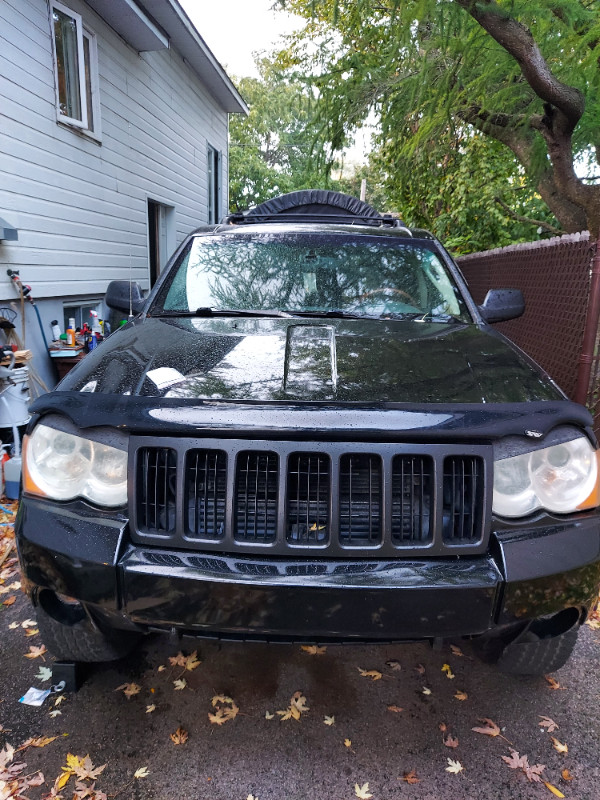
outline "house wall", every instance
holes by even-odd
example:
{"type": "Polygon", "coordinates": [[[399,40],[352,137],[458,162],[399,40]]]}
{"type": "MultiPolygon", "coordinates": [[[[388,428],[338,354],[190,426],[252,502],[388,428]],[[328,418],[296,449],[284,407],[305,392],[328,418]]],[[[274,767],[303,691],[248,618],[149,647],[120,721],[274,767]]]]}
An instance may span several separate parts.
{"type": "MultiPolygon", "coordinates": [[[[97,37],[101,136],[100,142],[73,128],[57,123],[51,32],[47,0],[1,0],[0,5],[0,216],[18,230],[18,242],[0,242],[0,304],[16,297],[5,269],[19,269],[23,282],[32,286],[48,336],[52,317],[62,321],[62,302],[102,296],[110,279],[131,278],[147,289],[149,285],[147,198],[174,207],[173,248],[190,230],[207,221],[207,144],[223,152],[222,209],[227,210],[227,116],[175,50],[137,53],[81,0],[63,0],[97,37]]],[[[25,311],[32,339],[26,344],[36,351],[41,338],[32,307],[25,311]]],[[[52,374],[43,364],[45,352],[38,357],[40,371],[52,382],[52,374]]]]}

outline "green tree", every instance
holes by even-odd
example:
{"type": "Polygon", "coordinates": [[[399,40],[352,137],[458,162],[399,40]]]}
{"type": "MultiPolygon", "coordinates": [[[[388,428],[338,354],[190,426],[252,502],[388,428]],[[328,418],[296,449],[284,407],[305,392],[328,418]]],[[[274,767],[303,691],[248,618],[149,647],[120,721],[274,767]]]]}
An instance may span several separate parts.
{"type": "Polygon", "coordinates": [[[230,207],[232,211],[243,210],[280,194],[304,188],[324,188],[329,185],[331,168],[334,162],[331,146],[321,137],[314,123],[318,102],[314,88],[277,69],[267,58],[259,61],[260,78],[245,77],[237,81],[237,87],[251,108],[248,117],[233,114],[230,125],[230,160],[229,164],[230,182],[230,207]]]}
{"type": "MultiPolygon", "coordinates": [[[[564,230],[575,231],[587,227],[596,235],[600,229],[600,185],[578,177],[574,165],[588,159],[600,164],[600,0],[363,0],[281,0],[288,7],[308,21],[279,63],[312,71],[326,111],[328,137],[334,148],[374,109],[381,119],[380,158],[399,186],[415,177],[415,163],[429,157],[437,166],[444,149],[458,138],[463,152],[475,148],[483,154],[474,132],[505,147],[521,169],[513,168],[510,184],[520,197],[537,192],[564,230]]],[[[522,200],[499,197],[517,217],[522,200]]],[[[540,221],[549,221],[547,211],[540,221]]]]}

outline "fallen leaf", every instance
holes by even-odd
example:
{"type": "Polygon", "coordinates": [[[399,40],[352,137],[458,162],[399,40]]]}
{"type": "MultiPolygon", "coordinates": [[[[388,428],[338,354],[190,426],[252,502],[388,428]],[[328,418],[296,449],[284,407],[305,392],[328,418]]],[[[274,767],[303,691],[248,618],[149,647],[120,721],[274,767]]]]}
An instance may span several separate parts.
{"type": "Polygon", "coordinates": [[[445,732],[447,731],[447,726],[445,723],[441,722],[438,725],[439,730],[444,733],[445,732]]]}
{"type": "Polygon", "coordinates": [[[325,654],[327,648],[326,646],[308,645],[302,645],[301,650],[311,655],[320,655],[325,654]]]}
{"type": "Polygon", "coordinates": [[[54,718],[57,716],[62,714],[61,710],[55,709],[49,712],[49,716],[52,718],[54,718]]]}
{"type": "Polygon", "coordinates": [[[389,705],[388,707],[387,705],[387,710],[394,713],[399,713],[403,711],[403,708],[396,705],[389,705]]]}
{"type": "Polygon", "coordinates": [[[300,691],[296,691],[293,695],[291,699],[291,705],[297,708],[302,713],[309,711],[309,709],[306,705],[306,698],[300,691]]]}
{"type": "Polygon", "coordinates": [[[558,725],[550,718],[546,716],[540,715],[541,720],[538,724],[541,728],[546,728],[548,733],[551,733],[558,729],[558,725]]]}
{"type": "Polygon", "coordinates": [[[202,663],[197,657],[197,651],[193,651],[185,660],[185,670],[192,671],[198,667],[202,663]]]}
{"type": "Polygon", "coordinates": [[[401,664],[396,660],[389,660],[385,662],[388,667],[392,670],[396,671],[400,671],[401,669],[401,664]]]}
{"type": "Polygon", "coordinates": [[[181,678],[183,679],[178,679],[174,681],[173,680],[174,689],[177,691],[185,689],[187,685],[187,682],[185,678],[181,678]]]}
{"type": "Polygon", "coordinates": [[[422,664],[418,664],[415,668],[418,673],[418,674],[422,675],[425,674],[425,668],[422,664]]]}
{"type": "Polygon", "coordinates": [[[42,644],[41,646],[30,646],[29,653],[24,654],[26,658],[30,659],[34,659],[40,657],[44,658],[42,657],[47,651],[46,646],[42,644]]]}
{"type": "Polygon", "coordinates": [[[551,784],[545,781],[544,780],[544,784],[549,791],[554,795],[557,797],[561,798],[565,798],[565,796],[561,791],[551,784]]]}
{"type": "Polygon", "coordinates": [[[485,727],[473,727],[472,731],[482,734],[487,735],[494,737],[501,735],[501,731],[499,727],[491,719],[487,718],[479,718],[479,722],[480,721],[485,723],[485,727]]]}
{"type": "Polygon", "coordinates": [[[441,671],[446,673],[447,677],[454,680],[455,676],[452,672],[450,665],[446,663],[442,665],[441,671]]]}
{"type": "Polygon", "coordinates": [[[170,734],[170,737],[174,744],[177,745],[184,744],[188,739],[188,732],[184,729],[179,726],[175,733],[170,734]]]}
{"type": "Polygon", "coordinates": [[[64,694],[60,694],[55,700],[54,702],[54,706],[57,707],[65,700],[65,696],[64,694]]]}
{"type": "Polygon", "coordinates": [[[35,628],[33,629],[27,629],[25,635],[27,638],[32,637],[39,634],[39,629],[35,628]]]}
{"type": "Polygon", "coordinates": [[[41,666],[38,672],[35,676],[35,678],[43,682],[50,680],[52,676],[52,669],[48,667],[41,666]]]}
{"type": "Polygon", "coordinates": [[[158,672],[162,672],[166,670],[166,666],[164,665],[159,665],[157,669],[158,672]]]}
{"type": "Polygon", "coordinates": [[[562,743],[556,738],[552,736],[551,739],[554,748],[557,752],[566,754],[568,751],[568,746],[562,743]]]}
{"type": "Polygon", "coordinates": [[[529,765],[527,755],[520,756],[518,752],[512,748],[510,748],[511,757],[503,756],[501,757],[511,769],[520,769],[525,775],[530,782],[541,782],[541,772],[545,769],[545,765],[538,764],[531,766],[529,765]]]}
{"type": "Polygon", "coordinates": [[[569,769],[566,768],[562,770],[561,775],[562,779],[566,781],[570,781],[573,780],[573,777],[569,770],[569,769]]]}
{"type": "Polygon", "coordinates": [[[449,766],[445,770],[453,774],[458,774],[464,770],[463,766],[459,761],[448,758],[447,760],[449,766]]]}
{"type": "Polygon", "coordinates": [[[274,718],[276,716],[267,710],[265,713],[265,719],[269,720],[274,718]]]}
{"type": "Polygon", "coordinates": [[[408,772],[404,772],[402,780],[403,780],[409,784],[416,784],[421,780],[417,776],[415,769],[408,772]]]}
{"type": "Polygon", "coordinates": [[[185,667],[186,662],[187,658],[180,650],[177,655],[173,657],[169,657],[169,661],[172,666],[178,666],[185,667]]]}
{"type": "Polygon", "coordinates": [[[354,787],[356,797],[361,798],[361,800],[368,800],[374,796],[369,792],[369,786],[368,782],[360,786],[356,783],[354,787]]]}
{"type": "Polygon", "coordinates": [[[73,766],[72,770],[76,776],[82,780],[95,780],[103,771],[107,767],[107,763],[99,767],[94,767],[89,755],[87,755],[82,759],[80,759],[79,764],[73,766]]]}
{"type": "Polygon", "coordinates": [[[144,766],[137,769],[134,774],[134,778],[137,779],[146,778],[149,774],[148,768],[144,766]]]}
{"type": "Polygon", "coordinates": [[[344,739],[344,744],[347,748],[351,748],[352,744],[351,740],[349,738],[345,738],[347,739],[344,739]]]}
{"type": "Polygon", "coordinates": [[[30,747],[41,748],[46,746],[57,738],[56,736],[52,737],[42,737],[30,738],[25,741],[17,750],[18,751],[24,750],[30,747]]]}
{"type": "Polygon", "coordinates": [[[444,745],[450,748],[455,748],[459,746],[459,742],[458,738],[454,737],[449,733],[443,740],[444,745]]]}
{"type": "Polygon", "coordinates": [[[326,714],[323,721],[325,725],[331,726],[335,724],[335,717],[333,716],[327,716],[326,714]]]}
{"type": "Polygon", "coordinates": [[[31,628],[36,627],[37,623],[35,620],[29,619],[27,619],[21,623],[21,627],[25,629],[26,628],[31,628]]]}
{"type": "Polygon", "coordinates": [[[147,705],[146,708],[145,713],[151,713],[155,711],[156,709],[156,705],[154,704],[149,704],[151,705],[147,705]]]}
{"type": "Polygon", "coordinates": [[[468,694],[465,692],[461,690],[457,690],[457,691],[454,696],[457,700],[462,701],[464,701],[468,699],[468,694]]]}
{"type": "Polygon", "coordinates": [[[361,676],[370,678],[374,681],[380,680],[382,677],[382,673],[376,670],[365,670],[357,666],[357,668],[361,676]]]}
{"type": "Polygon", "coordinates": [[[10,606],[15,603],[16,599],[16,595],[13,595],[2,602],[3,606],[10,606]]]}
{"type": "Polygon", "coordinates": [[[565,689],[560,683],[550,676],[544,676],[547,682],[552,690],[565,689]]]}
{"type": "Polygon", "coordinates": [[[216,712],[213,714],[209,712],[208,717],[211,724],[223,725],[228,721],[233,720],[237,715],[239,711],[239,707],[235,703],[233,699],[227,696],[221,695],[217,695],[212,698],[212,703],[213,707],[216,707],[216,712]]]}
{"type": "Polygon", "coordinates": [[[123,691],[124,695],[129,699],[133,696],[138,694],[141,690],[141,687],[135,683],[124,683],[115,689],[114,691],[123,691]]]}
{"type": "Polygon", "coordinates": [[[212,706],[215,707],[219,704],[233,704],[234,701],[229,696],[221,695],[216,695],[212,697],[211,702],[212,706]]]}
{"type": "Polygon", "coordinates": [[[19,628],[19,623],[17,622],[13,622],[9,624],[8,628],[12,630],[19,628]]]}
{"type": "Polygon", "coordinates": [[[427,687],[423,687],[422,691],[422,695],[423,694],[427,696],[432,694],[432,690],[427,687]]]}
{"type": "Polygon", "coordinates": [[[458,646],[451,644],[450,647],[452,654],[459,657],[464,657],[464,653],[462,651],[458,646]]]}

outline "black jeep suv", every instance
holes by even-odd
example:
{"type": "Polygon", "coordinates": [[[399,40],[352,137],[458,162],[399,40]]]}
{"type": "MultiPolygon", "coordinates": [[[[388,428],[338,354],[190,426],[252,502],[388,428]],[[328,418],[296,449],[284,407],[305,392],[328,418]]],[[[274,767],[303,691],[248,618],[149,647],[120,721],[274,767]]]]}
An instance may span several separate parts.
{"type": "Polygon", "coordinates": [[[24,447],[24,491],[16,524],[25,585],[37,610],[42,637],[55,656],[98,662],[125,655],[146,631],[163,630],[214,637],[311,642],[388,641],[475,637],[504,670],[526,673],[553,671],[567,660],[600,582],[599,454],[587,410],[570,402],[545,373],[488,323],[520,315],[524,304],[519,290],[496,290],[477,308],[454,261],[429,232],[409,229],[350,196],[317,190],[287,194],[218,225],[199,229],[184,240],[145,302],[137,285],[117,281],[108,288],[107,303],[137,315],[82,361],[54,391],[35,401],[24,447]]]}

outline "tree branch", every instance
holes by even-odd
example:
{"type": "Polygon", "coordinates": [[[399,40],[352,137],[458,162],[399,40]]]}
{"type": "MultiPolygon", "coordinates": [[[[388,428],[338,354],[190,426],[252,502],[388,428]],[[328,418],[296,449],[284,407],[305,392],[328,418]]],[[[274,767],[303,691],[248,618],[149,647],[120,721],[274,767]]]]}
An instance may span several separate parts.
{"type": "Polygon", "coordinates": [[[523,75],[533,90],[544,102],[552,104],[564,114],[572,132],[584,111],[585,105],[582,93],[577,89],[561,82],[553,74],[528,28],[508,15],[494,0],[454,0],[474,19],[517,61],[523,75]]]}
{"type": "Polygon", "coordinates": [[[556,227],[547,222],[526,217],[518,214],[512,209],[499,197],[494,197],[495,200],[508,215],[518,221],[526,224],[530,224],[539,228],[540,227],[549,232],[559,235],[563,234],[564,230],[556,227]]]}

